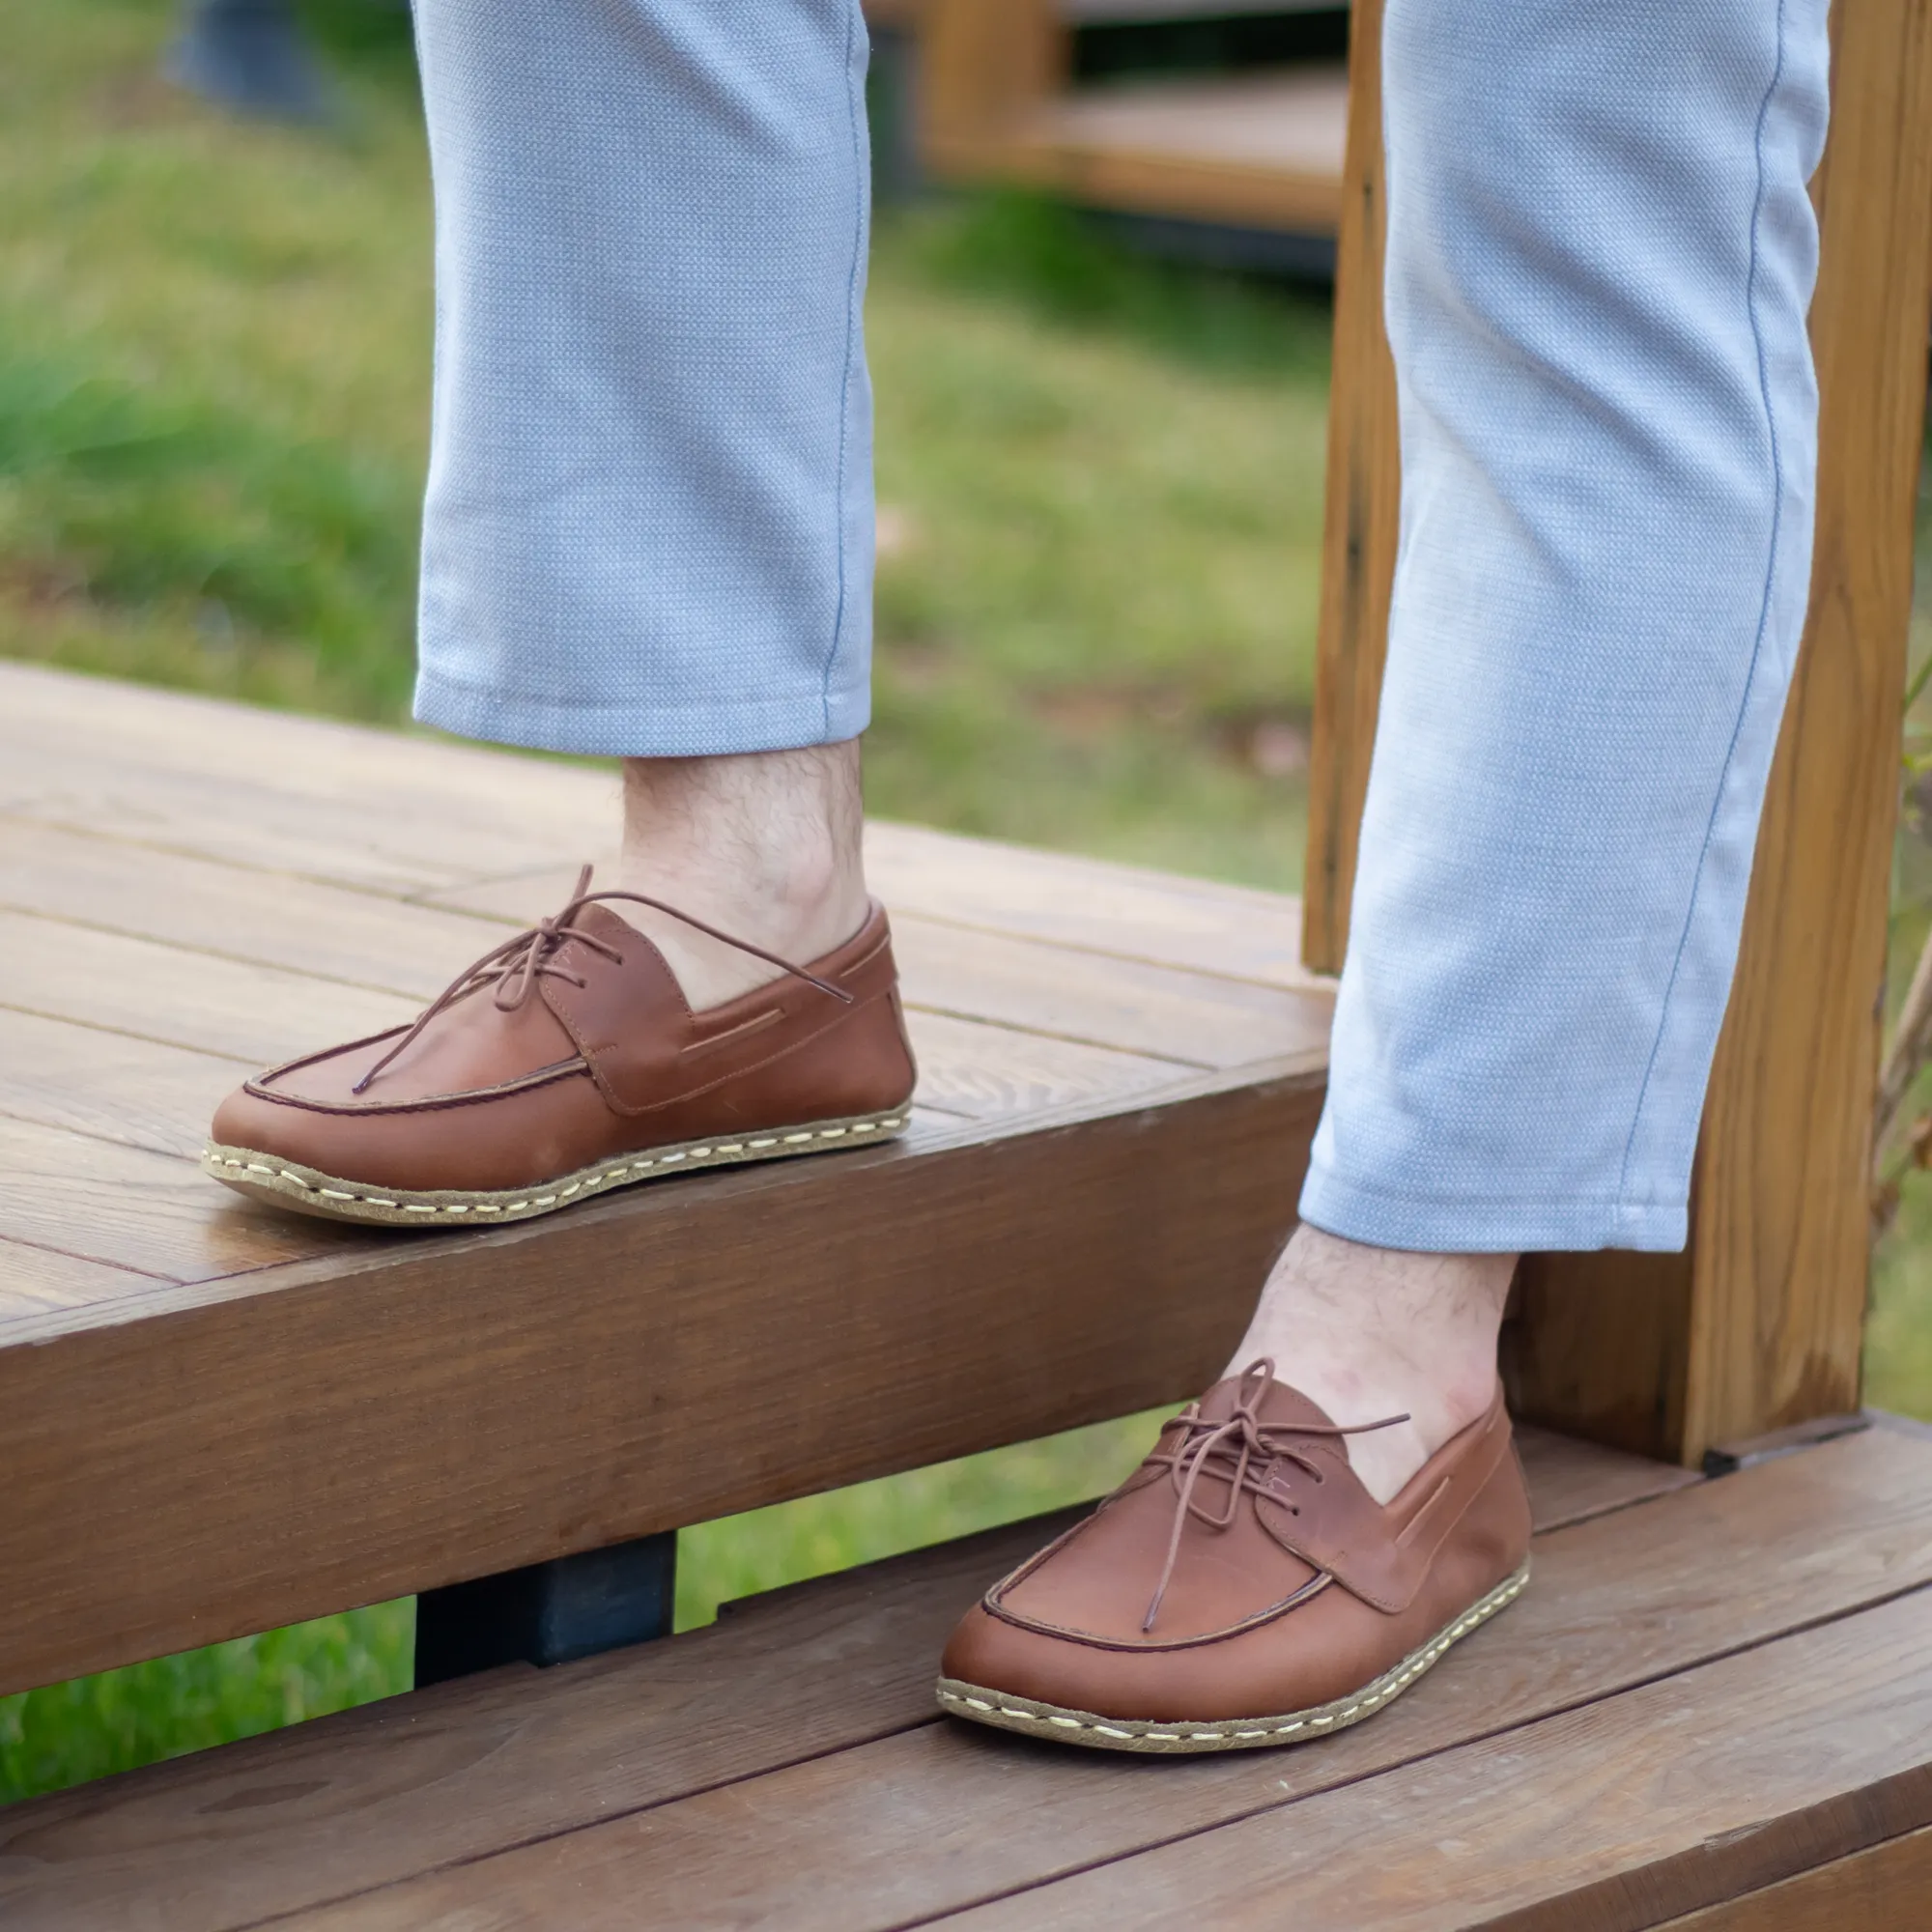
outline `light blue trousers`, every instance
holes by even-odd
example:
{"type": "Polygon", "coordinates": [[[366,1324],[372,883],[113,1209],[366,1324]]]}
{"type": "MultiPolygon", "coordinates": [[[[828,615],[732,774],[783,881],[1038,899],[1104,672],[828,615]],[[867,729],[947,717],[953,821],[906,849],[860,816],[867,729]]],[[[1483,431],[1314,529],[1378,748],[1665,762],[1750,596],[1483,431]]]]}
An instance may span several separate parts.
{"type": "MultiPolygon", "coordinates": [[[[1402,400],[1403,526],[1388,662],[1324,1112],[1301,1209],[1316,1226],[1378,1245],[1463,1251],[1682,1245],[1698,1118],[1735,958],[1755,831],[1807,598],[1817,406],[1805,327],[1817,244],[1805,185],[1822,150],[1827,105],[1826,0],[1389,0],[1384,57],[1389,185],[1387,311],[1402,400]]],[[[866,37],[855,0],[418,0],[438,209],[437,394],[424,547],[419,718],[461,733],[558,750],[656,756],[774,749],[851,737],[867,724],[871,556],[870,422],[861,327],[867,239],[866,37]]]]}

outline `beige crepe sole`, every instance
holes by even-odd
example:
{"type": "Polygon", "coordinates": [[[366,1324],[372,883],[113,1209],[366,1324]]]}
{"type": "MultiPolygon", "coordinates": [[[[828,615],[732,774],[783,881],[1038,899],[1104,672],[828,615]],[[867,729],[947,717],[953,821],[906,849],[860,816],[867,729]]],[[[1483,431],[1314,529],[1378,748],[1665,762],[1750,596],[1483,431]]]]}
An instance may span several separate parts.
{"type": "Polygon", "coordinates": [[[440,1228],[493,1225],[537,1217],[612,1189],[690,1171],[836,1151],[895,1139],[909,1124],[910,1105],[884,1112],[666,1145],[614,1156],[578,1171],[519,1189],[412,1191],[338,1179],[304,1165],[248,1150],[210,1144],[202,1152],[202,1170],[237,1191],[285,1208],[320,1217],[393,1227],[440,1228]]]}
{"type": "Polygon", "coordinates": [[[1526,1559],[1521,1568],[1401,1662],[1358,1690],[1328,1704],[1276,1717],[1185,1722],[1113,1719],[999,1692],[951,1679],[940,1678],[936,1693],[944,1711],[979,1722],[1088,1747],[1152,1753],[1178,1754],[1275,1747],[1310,1741],[1362,1721],[1385,1706],[1438,1662],[1448,1649],[1516,1599],[1526,1585],[1531,1568],[1526,1559]]]}

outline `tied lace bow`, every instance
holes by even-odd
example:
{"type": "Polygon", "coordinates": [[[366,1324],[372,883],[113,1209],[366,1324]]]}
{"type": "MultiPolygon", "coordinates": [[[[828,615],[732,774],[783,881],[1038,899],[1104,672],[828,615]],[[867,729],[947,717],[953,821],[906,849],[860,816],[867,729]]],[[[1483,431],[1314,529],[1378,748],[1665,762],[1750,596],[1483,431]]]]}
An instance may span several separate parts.
{"type": "Polygon", "coordinates": [[[1190,1518],[1214,1530],[1225,1530],[1233,1524],[1244,1494],[1264,1494],[1267,1470],[1279,1460],[1293,1461],[1319,1483],[1326,1480],[1320,1464],[1293,1439],[1313,1436],[1335,1438],[1380,1430],[1409,1420],[1406,1413],[1357,1425],[1301,1423],[1266,1425],[1261,1421],[1260,1407],[1275,1378],[1273,1359],[1263,1356],[1242,1372],[1234,1407],[1227,1418],[1216,1423],[1201,1415],[1199,1403],[1192,1404],[1167,1426],[1183,1430],[1182,1439],[1170,1450],[1157,1450],[1147,1460],[1167,1465],[1178,1499],[1166,1559],[1141,1629],[1151,1633],[1176,1567],[1182,1534],[1190,1518]],[[1194,1492],[1204,1472],[1228,1483],[1227,1507],[1218,1514],[1196,1500],[1194,1492]]]}
{"type": "Polygon", "coordinates": [[[357,1096],[417,1038],[432,1019],[469,994],[494,983],[494,1005],[506,1014],[524,1006],[539,978],[554,977],[582,988],[584,978],[557,962],[556,953],[572,940],[620,965],[622,956],[613,945],[573,923],[587,905],[624,900],[653,908],[708,936],[769,964],[845,1004],[854,1004],[854,995],[747,941],[738,939],[657,898],[626,891],[589,892],[593,867],[582,866],[572,897],[557,914],[548,917],[491,950],[459,974],[419,1016],[404,1037],[373,1065],[351,1090],[357,1096]]]}

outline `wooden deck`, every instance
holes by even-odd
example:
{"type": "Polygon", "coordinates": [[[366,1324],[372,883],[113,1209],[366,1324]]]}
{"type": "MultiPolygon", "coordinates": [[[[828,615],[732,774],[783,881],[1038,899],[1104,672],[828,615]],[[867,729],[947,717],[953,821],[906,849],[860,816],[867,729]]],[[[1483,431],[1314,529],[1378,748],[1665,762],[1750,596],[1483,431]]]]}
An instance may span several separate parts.
{"type": "Polygon", "coordinates": [[[941,180],[1022,182],[1102,211],[1326,241],[1340,226],[1348,113],[1347,68],[1328,59],[1216,74],[1073,83],[1069,77],[1071,36],[1079,26],[1274,10],[1235,0],[866,0],[869,20],[917,43],[920,74],[915,102],[923,162],[941,180]]]}
{"type": "Polygon", "coordinates": [[[0,1812],[0,1919],[14,1932],[96,1932],[123,1925],[211,1932],[272,1923],[311,1932],[731,1926],[853,1932],[942,1922],[977,1928],[1293,1927],[1308,1932],[1434,1932],[1487,1925],[1521,1932],[1920,1932],[1932,1888],[1932,1441],[1881,1426],[1714,1481],[1533,1434],[1525,1443],[1538,1517],[1535,1582],[1518,1606],[1375,1722],[1300,1750],[1212,1759],[1130,1761],[1070,1752],[936,1718],[932,1660],[959,1606],[1053,1526],[1028,1523],[732,1605],[715,1627],[543,1673],[516,1666],[0,1812]]]}
{"type": "Polygon", "coordinates": [[[954,165],[959,174],[1024,182],[1098,209],[1329,238],[1339,227],[1348,104],[1348,75],[1341,66],[1321,65],[1222,78],[1138,82],[1070,90],[1042,101],[978,152],[960,154],[954,165]]]}
{"type": "MultiPolygon", "coordinates": [[[[582,769],[0,666],[0,1690],[18,1688],[617,1541],[1189,1394],[1219,1367],[1288,1218],[1321,1091],[1329,994],[1297,966],[1298,912],[1288,899],[898,828],[877,828],[870,860],[898,926],[924,1080],[905,1146],[647,1187],[528,1226],[450,1237],[358,1232],[268,1214],[208,1185],[190,1165],[211,1101],[245,1067],[332,1034],[392,1022],[506,927],[552,905],[609,832],[612,782],[582,769]]],[[[10,1932],[408,1928],[1276,1926],[1399,1932],[1456,1927],[1918,1932],[1932,1889],[1932,1434],[1886,1422],[1713,1478],[1531,1430],[1523,1441],[1539,1520],[1532,1589],[1375,1722],[1295,1751],[1177,1761],[1090,1757],[939,1719],[930,1696],[936,1648],[961,1607],[1044,1531],[1022,1524],[730,1606],[715,1627],[540,1672],[517,1664],[0,1812],[0,1921],[10,1932]]]]}
{"type": "Polygon", "coordinates": [[[575,766],[329,725],[15,667],[0,667],[0,1389],[10,1502],[0,1514],[0,1692],[639,1535],[1181,1397],[1218,1370],[1286,1227],[1321,1096],[1330,993],[1297,965],[1297,908],[1283,898],[893,827],[874,828],[868,862],[894,916],[922,1073],[915,1128],[902,1146],[642,1187],[507,1239],[389,1236],[252,1208],[193,1167],[213,1100],[253,1066],[405,1019],[464,962],[565,897],[579,859],[603,851],[616,820],[613,780],[575,766]],[[739,1406],[763,1454],[734,1463],[683,1426],[706,1400],[739,1406]],[[813,1394],[799,1410],[741,1352],[749,1333],[813,1394]],[[1009,1289],[1050,1257],[1054,1295],[1029,1304],[1009,1289]]]}

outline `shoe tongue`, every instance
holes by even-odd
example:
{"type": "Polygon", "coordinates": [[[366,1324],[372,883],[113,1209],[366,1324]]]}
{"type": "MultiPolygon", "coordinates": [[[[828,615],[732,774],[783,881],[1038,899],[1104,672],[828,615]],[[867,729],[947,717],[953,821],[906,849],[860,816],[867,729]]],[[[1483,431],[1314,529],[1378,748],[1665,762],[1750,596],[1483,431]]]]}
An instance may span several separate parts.
{"type": "MultiPolygon", "coordinates": [[[[1332,1419],[1310,1398],[1283,1382],[1270,1378],[1257,1409],[1263,1426],[1279,1429],[1315,1428],[1325,1432],[1333,1428],[1332,1419]]],[[[1211,1387],[1200,1400],[1200,1412],[1204,1420],[1217,1423],[1231,1418],[1244,1395],[1252,1395],[1258,1378],[1252,1374],[1225,1378],[1211,1387]]]]}

